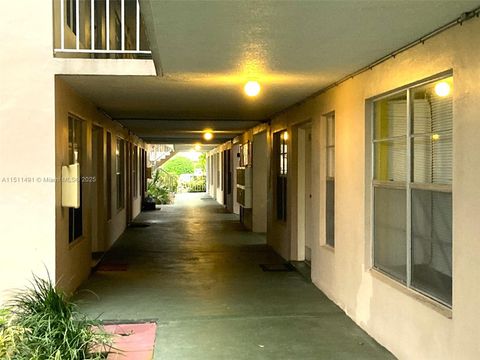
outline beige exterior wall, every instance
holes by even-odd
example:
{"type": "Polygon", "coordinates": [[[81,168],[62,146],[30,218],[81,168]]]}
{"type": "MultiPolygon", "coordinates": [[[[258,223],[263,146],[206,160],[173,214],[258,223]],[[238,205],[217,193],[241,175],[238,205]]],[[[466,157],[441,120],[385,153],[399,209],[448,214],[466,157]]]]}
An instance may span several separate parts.
{"type": "MultiPolygon", "coordinates": [[[[92,158],[92,126],[100,126],[103,130],[103,154],[100,156],[106,159],[106,131],[110,132],[112,137],[111,169],[106,169],[106,163],[103,164],[104,180],[103,188],[104,198],[102,202],[106,205],[106,171],[111,171],[112,182],[111,187],[111,212],[112,216],[111,220],[107,220],[105,214],[108,209],[98,209],[97,204],[93,202],[93,193],[96,182],[83,182],[83,236],[69,244],[68,237],[68,208],[61,207],[61,183],[57,183],[56,190],[56,277],[61,287],[67,291],[73,291],[87,278],[90,272],[92,245],[92,211],[98,213],[97,226],[104,230],[99,240],[101,249],[108,250],[125,229],[127,216],[126,211],[128,199],[125,193],[125,206],[119,211],[116,206],[115,157],[116,139],[121,138],[144,149],[144,143],[136,137],[129,134],[127,130],[98,111],[95,105],[79,95],[63,81],[57,77],[55,82],[56,126],[56,177],[61,178],[61,166],[69,164],[68,147],[68,116],[72,115],[83,121],[84,146],[83,153],[84,157],[81,166],[81,176],[89,178],[95,174],[92,158]]],[[[137,196],[132,198],[132,214],[133,218],[139,214],[141,205],[141,197],[137,191],[137,196]]],[[[127,170],[128,156],[125,152],[125,170],[127,170]]],[[[126,189],[128,184],[127,179],[127,173],[124,179],[126,189]]]]}
{"type": "MultiPolygon", "coordinates": [[[[58,261],[56,235],[58,228],[56,221],[58,190],[53,180],[59,171],[55,157],[58,138],[56,140],[55,74],[122,75],[155,75],[153,60],[119,60],[59,59],[53,57],[53,18],[52,3],[34,0],[10,1],[5,11],[9,14],[0,21],[0,32],[3,36],[2,49],[0,57],[0,213],[2,232],[2,248],[0,252],[0,304],[6,299],[13,288],[20,288],[27,284],[33,273],[44,277],[48,271],[53,281],[61,272],[56,265],[62,266],[75,257],[76,252],[82,252],[84,244],[77,244],[67,257],[58,261]],[[22,24],[22,31],[18,31],[18,24],[22,24]]],[[[85,276],[86,269],[78,269],[78,274],[73,275],[72,271],[77,265],[71,267],[61,281],[74,285],[85,276]]],[[[123,231],[121,224],[117,224],[113,239],[123,231]]]]}
{"type": "MultiPolygon", "coordinates": [[[[309,119],[313,119],[313,154],[323,154],[325,143],[323,115],[335,110],[336,120],[336,212],[335,216],[336,246],[334,251],[324,246],[324,212],[319,205],[315,211],[319,221],[312,262],[312,280],[362,327],[401,359],[475,359],[480,357],[480,345],[476,335],[480,317],[475,305],[480,303],[479,266],[476,260],[480,254],[479,227],[471,214],[480,214],[480,204],[477,200],[480,163],[478,148],[480,105],[479,69],[480,50],[470,44],[480,42],[480,20],[476,19],[452,29],[346,82],[335,88],[285,112],[272,121],[273,130],[309,119]],[[369,195],[371,178],[369,172],[370,160],[366,113],[366,99],[443,72],[453,68],[455,89],[454,102],[453,261],[453,308],[451,313],[423,297],[370,270],[371,265],[370,212],[369,195]]],[[[314,175],[314,203],[323,204],[325,189],[324,153],[313,167],[314,175]]],[[[283,244],[273,244],[284,257],[289,240],[287,236],[283,244]]],[[[294,197],[294,186],[289,186],[289,201],[294,197]]],[[[283,230],[273,222],[271,229],[275,232],[283,230]]],[[[296,175],[294,171],[290,176],[290,184],[294,184],[296,175]]]]}
{"type": "Polygon", "coordinates": [[[313,211],[315,218],[313,222],[312,281],[348,314],[359,325],[401,359],[479,359],[480,353],[478,335],[480,292],[480,267],[477,262],[480,255],[480,228],[477,216],[480,212],[478,180],[480,176],[480,158],[478,154],[480,133],[479,119],[480,115],[480,49],[472,44],[480,43],[480,19],[474,19],[449,30],[342,84],[289,109],[272,119],[271,134],[286,128],[293,135],[290,140],[288,187],[288,222],[274,221],[273,190],[274,173],[271,173],[269,185],[268,242],[284,259],[296,259],[297,207],[297,164],[298,154],[296,133],[297,125],[308,121],[312,122],[313,211]],[[370,224],[370,152],[368,99],[444,72],[453,69],[454,87],[454,110],[453,239],[453,306],[450,310],[372,270],[370,224]],[[336,125],[335,216],[335,250],[325,246],[325,140],[326,136],[325,115],[335,110],[336,125]]]}
{"type": "Polygon", "coordinates": [[[0,26],[3,41],[0,56],[0,211],[2,235],[0,257],[0,303],[7,295],[7,289],[20,287],[31,279],[31,274],[46,275],[47,270],[53,278],[55,274],[55,184],[42,179],[55,176],[54,82],[52,74],[52,9],[43,2],[30,1],[31,7],[23,0],[8,3],[8,16],[3,16],[0,26]],[[22,31],[18,31],[18,24],[22,24],[22,31]]]}

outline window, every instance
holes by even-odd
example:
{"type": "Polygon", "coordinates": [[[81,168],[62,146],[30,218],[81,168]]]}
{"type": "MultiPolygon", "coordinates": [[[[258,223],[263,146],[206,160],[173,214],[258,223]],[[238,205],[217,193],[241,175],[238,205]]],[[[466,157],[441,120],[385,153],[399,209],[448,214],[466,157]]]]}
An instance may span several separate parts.
{"type": "Polygon", "coordinates": [[[277,220],[287,221],[287,188],[288,156],[288,131],[281,131],[274,134],[274,143],[273,143],[276,162],[275,166],[276,168],[276,215],[277,220]]]}
{"type": "Polygon", "coordinates": [[[134,145],[133,156],[133,164],[132,168],[133,184],[133,194],[135,198],[138,197],[138,147],[134,145]]]}
{"type": "Polygon", "coordinates": [[[117,138],[116,159],[116,181],[117,203],[117,209],[119,210],[124,208],[124,188],[125,190],[124,182],[124,178],[125,170],[124,172],[125,162],[125,148],[123,139],[117,138]]]}
{"type": "Polygon", "coordinates": [[[333,113],[326,116],[326,193],[326,244],[334,248],[335,245],[335,236],[334,232],[335,216],[335,115],[333,113]]]}
{"type": "Polygon", "coordinates": [[[246,167],[252,165],[253,151],[253,146],[251,141],[247,141],[244,145],[240,145],[240,154],[241,154],[239,167],[246,167]]]}
{"type": "Polygon", "coordinates": [[[453,79],[449,77],[418,86],[411,87],[399,93],[374,102],[373,106],[374,118],[373,154],[374,160],[373,203],[374,266],[410,287],[447,305],[452,304],[452,173],[452,129],[453,119],[451,90],[453,86],[453,79]]]}
{"type": "Polygon", "coordinates": [[[110,132],[107,132],[106,151],[106,176],[107,180],[106,184],[107,188],[106,192],[107,198],[107,220],[110,220],[112,217],[112,136],[110,132]]]}
{"type": "MultiPolygon", "coordinates": [[[[82,120],[69,116],[68,119],[68,142],[69,164],[82,164],[83,158],[83,124],[82,120]]],[[[69,243],[79,238],[83,235],[83,212],[82,189],[82,182],[80,182],[80,204],[79,208],[69,208],[69,243]]],[[[80,166],[80,172],[82,172],[82,166],[80,166]]]]}

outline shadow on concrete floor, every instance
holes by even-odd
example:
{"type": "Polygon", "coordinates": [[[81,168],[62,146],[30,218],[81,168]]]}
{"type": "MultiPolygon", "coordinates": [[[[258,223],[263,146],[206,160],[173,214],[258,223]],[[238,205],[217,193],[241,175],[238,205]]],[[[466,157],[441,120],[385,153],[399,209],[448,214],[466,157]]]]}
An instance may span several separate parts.
{"type": "Polygon", "coordinates": [[[309,281],[295,271],[262,271],[260,264],[279,264],[284,261],[266,245],[265,236],[246,231],[240,224],[236,215],[219,211],[223,208],[213,200],[203,200],[206,194],[181,194],[174,205],[163,206],[161,211],[143,213],[135,220],[151,226],[129,228],[105,256],[104,260],[128,265],[126,271],[96,271],[83,286],[76,298],[81,309],[92,316],[111,321],[134,321],[155,320],[158,324],[154,359],[240,359],[393,359],[394,357],[351,321],[346,315],[309,281]]]}

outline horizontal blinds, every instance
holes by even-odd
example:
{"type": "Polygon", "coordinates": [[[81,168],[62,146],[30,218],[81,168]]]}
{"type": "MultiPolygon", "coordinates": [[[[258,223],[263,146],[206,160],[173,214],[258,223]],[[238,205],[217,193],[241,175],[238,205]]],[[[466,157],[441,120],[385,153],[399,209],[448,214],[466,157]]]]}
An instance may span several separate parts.
{"type": "Polygon", "coordinates": [[[453,148],[452,150],[452,124],[453,118],[451,97],[428,96],[424,99],[415,99],[413,103],[414,114],[413,123],[414,140],[413,141],[413,164],[414,182],[419,183],[451,184],[452,180],[453,148]]]}
{"type": "Polygon", "coordinates": [[[388,160],[389,167],[388,172],[388,179],[396,181],[406,181],[406,145],[405,141],[407,116],[407,104],[406,100],[393,100],[388,102],[388,117],[389,133],[393,137],[401,137],[400,139],[389,142],[387,146],[389,155],[388,160]]]}

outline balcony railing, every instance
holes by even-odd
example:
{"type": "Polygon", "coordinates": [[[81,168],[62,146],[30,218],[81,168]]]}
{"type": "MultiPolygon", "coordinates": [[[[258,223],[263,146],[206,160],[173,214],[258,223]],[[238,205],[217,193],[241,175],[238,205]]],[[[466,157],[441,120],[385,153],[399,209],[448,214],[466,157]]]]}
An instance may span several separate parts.
{"type": "Polygon", "coordinates": [[[55,28],[54,51],[56,56],[64,57],[127,58],[150,58],[151,54],[142,19],[138,0],[54,0],[55,28]]]}

